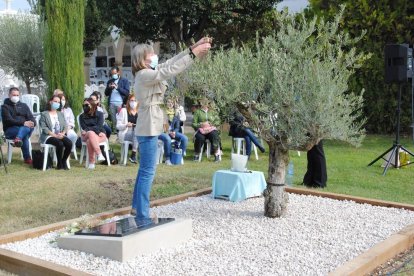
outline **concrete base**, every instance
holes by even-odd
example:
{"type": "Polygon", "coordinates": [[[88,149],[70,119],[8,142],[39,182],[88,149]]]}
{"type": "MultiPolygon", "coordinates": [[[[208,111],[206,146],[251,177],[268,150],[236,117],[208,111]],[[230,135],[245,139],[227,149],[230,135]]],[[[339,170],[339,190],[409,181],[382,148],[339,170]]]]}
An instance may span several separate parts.
{"type": "Polygon", "coordinates": [[[148,254],[160,248],[164,248],[173,247],[185,241],[189,240],[192,236],[192,219],[176,219],[175,221],[164,224],[129,235],[122,237],[89,236],[83,235],[71,235],[59,237],[57,241],[58,247],[63,249],[76,250],[91,253],[97,256],[101,256],[123,262],[142,254],[148,254]]]}

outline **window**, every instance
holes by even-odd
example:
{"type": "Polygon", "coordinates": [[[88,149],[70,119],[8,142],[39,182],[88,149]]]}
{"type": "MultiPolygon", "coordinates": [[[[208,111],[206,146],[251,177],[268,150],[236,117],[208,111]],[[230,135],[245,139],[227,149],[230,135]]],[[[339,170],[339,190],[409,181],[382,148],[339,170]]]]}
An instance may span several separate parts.
{"type": "Polygon", "coordinates": [[[107,64],[107,56],[97,56],[95,59],[96,67],[108,67],[107,64]]]}

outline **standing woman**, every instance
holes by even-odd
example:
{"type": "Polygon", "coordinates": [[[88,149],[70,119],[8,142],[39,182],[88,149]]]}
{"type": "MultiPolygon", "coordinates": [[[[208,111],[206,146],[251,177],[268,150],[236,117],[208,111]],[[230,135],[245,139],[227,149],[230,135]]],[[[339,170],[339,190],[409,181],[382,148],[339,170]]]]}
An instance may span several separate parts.
{"type": "Polygon", "coordinates": [[[163,131],[163,111],[160,106],[163,102],[164,94],[167,87],[166,80],[182,72],[192,64],[194,58],[203,56],[207,54],[211,46],[211,38],[205,37],[199,41],[188,49],[171,58],[162,64],[158,64],[158,56],[155,54],[152,46],[147,44],[139,44],[133,49],[132,60],[132,71],[135,78],[134,89],[136,98],[139,103],[138,118],[135,130],[139,145],[140,160],[140,164],[134,190],[132,207],[136,212],[136,217],[141,220],[145,221],[149,218],[149,198],[156,167],[156,158],[158,137],[163,131]]]}
{"type": "Polygon", "coordinates": [[[39,123],[41,131],[41,134],[39,138],[40,143],[45,144],[50,144],[56,147],[57,165],[56,169],[60,170],[61,169],[68,170],[67,161],[72,149],[72,143],[70,139],[66,137],[67,127],[65,119],[63,113],[57,111],[61,106],[61,101],[58,95],[54,95],[49,101],[47,107],[47,111],[42,112],[39,123]]]}

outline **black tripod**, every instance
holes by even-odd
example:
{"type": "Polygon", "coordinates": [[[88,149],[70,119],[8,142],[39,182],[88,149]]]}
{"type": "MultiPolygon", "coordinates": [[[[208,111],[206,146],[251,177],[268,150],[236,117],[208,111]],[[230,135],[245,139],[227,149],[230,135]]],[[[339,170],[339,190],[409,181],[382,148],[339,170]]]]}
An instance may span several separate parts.
{"type": "Polygon", "coordinates": [[[400,144],[400,118],[401,102],[402,88],[402,84],[399,84],[399,90],[397,107],[396,112],[397,117],[396,132],[396,139],[394,142],[393,146],[386,151],[375,159],[370,163],[367,165],[370,166],[376,162],[380,159],[384,159],[387,162],[383,172],[383,175],[385,175],[394,157],[394,167],[397,168],[411,164],[412,163],[405,164],[403,165],[399,164],[399,155],[400,149],[414,157],[414,154],[412,153],[400,144]],[[383,157],[389,153],[390,151],[391,153],[388,158],[389,159],[387,159],[383,157]]]}

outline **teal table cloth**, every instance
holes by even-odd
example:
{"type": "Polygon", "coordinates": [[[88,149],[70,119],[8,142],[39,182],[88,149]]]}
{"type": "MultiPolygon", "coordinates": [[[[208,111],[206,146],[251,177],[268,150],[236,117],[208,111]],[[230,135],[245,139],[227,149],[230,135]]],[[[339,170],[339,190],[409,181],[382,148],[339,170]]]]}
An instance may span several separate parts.
{"type": "Polygon", "coordinates": [[[236,202],[244,200],[250,197],[261,196],[263,191],[266,187],[266,183],[265,178],[263,172],[258,171],[236,172],[229,170],[219,170],[214,173],[212,184],[212,194],[214,198],[220,198],[227,199],[231,201],[236,202]]]}

